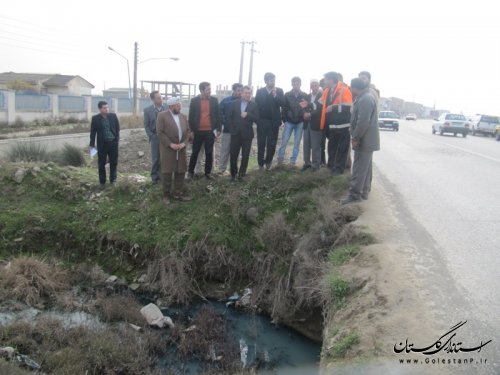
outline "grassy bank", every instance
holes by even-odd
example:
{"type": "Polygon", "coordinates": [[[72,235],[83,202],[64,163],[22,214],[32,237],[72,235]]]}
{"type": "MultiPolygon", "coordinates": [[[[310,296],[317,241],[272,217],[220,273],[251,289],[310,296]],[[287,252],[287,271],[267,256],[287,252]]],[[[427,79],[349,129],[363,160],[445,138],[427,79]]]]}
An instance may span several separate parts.
{"type": "MultiPolygon", "coordinates": [[[[169,303],[188,303],[194,297],[213,293],[213,285],[224,285],[227,290],[243,286],[252,288],[252,305],[266,312],[276,321],[292,325],[303,318],[310,321],[295,327],[307,332],[309,322],[321,333],[321,316],[341,308],[361,285],[344,277],[338,270],[372,239],[350,225],[362,213],[357,206],[339,206],[338,199],[346,192],[348,176],[331,177],[327,170],[302,173],[296,169],[278,168],[269,172],[252,171],[245,182],[231,183],[225,177],[215,181],[197,180],[188,185],[193,202],[174,203],[168,207],[161,205],[161,187],[134,182],[128,175],[120,175],[118,187],[99,192],[97,188],[97,170],[88,168],[62,167],[50,164],[4,164],[0,170],[0,192],[5,199],[0,200],[0,234],[2,238],[0,260],[8,261],[25,256],[43,258],[56,267],[43,273],[53,275],[81,275],[77,278],[48,280],[49,292],[38,294],[37,300],[28,298],[41,283],[34,286],[26,267],[0,280],[6,290],[14,289],[20,274],[24,274],[24,285],[30,293],[0,293],[0,303],[16,300],[21,303],[49,308],[62,308],[67,294],[90,293],[96,301],[88,312],[99,314],[106,321],[117,323],[130,321],[135,314],[117,314],[109,302],[101,302],[93,284],[74,292],[75,287],[87,284],[94,274],[96,265],[108,274],[118,275],[129,284],[144,275],[141,292],[146,292],[169,303]]],[[[344,356],[358,340],[357,334],[353,333],[328,355],[344,356]]],[[[0,337],[0,345],[11,345],[10,336],[0,337]]],[[[83,341],[82,346],[94,345],[83,341]]],[[[155,354],[146,350],[148,357],[155,354]]]]}

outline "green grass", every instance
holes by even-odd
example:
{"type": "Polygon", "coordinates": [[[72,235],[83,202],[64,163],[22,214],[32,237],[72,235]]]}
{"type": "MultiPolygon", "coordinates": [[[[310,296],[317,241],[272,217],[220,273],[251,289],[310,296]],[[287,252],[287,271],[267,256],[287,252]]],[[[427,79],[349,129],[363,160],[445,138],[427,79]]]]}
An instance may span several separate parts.
{"type": "Polygon", "coordinates": [[[333,302],[337,309],[342,307],[348,294],[350,290],[350,286],[349,282],[340,277],[333,274],[328,275],[328,283],[333,302]]]}
{"type": "MultiPolygon", "coordinates": [[[[256,228],[268,217],[277,212],[283,212],[288,223],[294,226],[299,234],[307,232],[307,217],[315,217],[318,203],[312,198],[311,191],[317,187],[330,186],[342,194],[348,183],[345,178],[331,178],[327,172],[304,175],[297,170],[284,169],[267,172],[253,171],[244,183],[233,184],[227,179],[220,179],[209,184],[204,180],[193,181],[188,187],[194,201],[183,203],[174,202],[169,208],[161,204],[161,187],[152,185],[132,186],[120,183],[125,176],[119,176],[119,186],[114,189],[109,187],[97,198],[97,170],[93,168],[80,168],[73,170],[52,164],[41,165],[42,171],[33,175],[29,172],[21,184],[17,184],[11,179],[18,165],[8,163],[0,172],[0,193],[10,199],[2,199],[0,203],[0,229],[5,245],[0,250],[0,257],[13,253],[38,253],[63,249],[68,257],[78,257],[82,248],[98,248],[103,237],[132,245],[138,243],[142,255],[155,249],[165,252],[185,246],[188,242],[205,241],[211,247],[220,246],[242,255],[263,249],[255,237],[256,228]],[[252,207],[258,208],[259,213],[256,224],[248,221],[246,211],[252,207]],[[61,174],[68,176],[67,180],[61,179],[61,174]]],[[[101,254],[105,262],[116,263],[113,254],[101,254]]],[[[30,169],[34,166],[27,164],[24,168],[30,169]]]]}
{"type": "Polygon", "coordinates": [[[360,249],[360,245],[358,243],[354,243],[334,248],[333,247],[329,254],[329,260],[332,265],[337,267],[342,265],[346,263],[350,259],[358,253],[360,249]]]}
{"type": "Polygon", "coordinates": [[[352,332],[345,336],[330,349],[328,354],[334,358],[341,358],[345,357],[349,350],[355,345],[359,343],[359,336],[357,332],[352,332]]]}

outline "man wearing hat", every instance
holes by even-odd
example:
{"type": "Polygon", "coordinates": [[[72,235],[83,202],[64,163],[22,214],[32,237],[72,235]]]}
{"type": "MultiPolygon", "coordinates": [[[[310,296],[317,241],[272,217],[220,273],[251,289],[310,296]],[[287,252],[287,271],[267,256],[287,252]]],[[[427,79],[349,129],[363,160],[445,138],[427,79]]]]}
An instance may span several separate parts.
{"type": "Polygon", "coordinates": [[[160,163],[162,175],[163,189],[163,203],[166,205],[170,204],[170,199],[172,198],[184,201],[188,201],[192,199],[185,194],[184,185],[184,177],[187,170],[187,157],[186,146],[191,136],[186,116],[180,113],[181,107],[180,98],[174,97],[167,100],[168,111],[158,113],[156,128],[160,143],[160,163]],[[172,181],[173,183],[173,194],[172,191],[172,181]]]}

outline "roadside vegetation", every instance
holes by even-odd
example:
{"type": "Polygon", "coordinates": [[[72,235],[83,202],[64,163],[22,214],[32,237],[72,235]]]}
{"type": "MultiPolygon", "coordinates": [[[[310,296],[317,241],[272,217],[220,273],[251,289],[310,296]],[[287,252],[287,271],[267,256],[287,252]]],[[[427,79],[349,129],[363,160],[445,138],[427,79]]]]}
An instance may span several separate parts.
{"type": "MultiPolygon", "coordinates": [[[[161,190],[156,186],[135,182],[126,175],[120,175],[118,187],[101,192],[97,191],[96,170],[84,167],[75,168],[79,159],[76,150],[66,147],[65,167],[52,163],[6,163],[0,170],[0,193],[9,199],[0,200],[0,234],[3,244],[0,250],[0,306],[11,308],[20,303],[39,308],[63,311],[83,311],[110,325],[96,337],[88,332],[89,328],[67,328],[52,320],[33,325],[21,323],[0,327],[0,346],[13,346],[44,364],[43,371],[49,374],[75,373],[104,374],[150,374],[161,348],[174,344],[181,356],[193,358],[204,357],[215,339],[226,361],[219,363],[209,360],[207,370],[234,373],[239,353],[225,346],[225,329],[213,311],[202,311],[195,325],[205,329],[189,335],[176,330],[159,338],[150,333],[138,333],[122,326],[129,323],[144,328],[144,321],[138,313],[140,295],[149,295],[168,304],[189,304],[193,299],[215,296],[214,285],[227,291],[245,287],[252,288],[251,306],[270,315],[273,320],[302,329],[294,321],[306,312],[319,311],[316,328],[321,333],[323,318],[341,308],[360,285],[338,271],[373,239],[351,225],[361,213],[358,206],[340,206],[337,200],[346,192],[348,177],[331,178],[327,170],[316,173],[304,173],[284,167],[265,173],[251,172],[244,183],[232,184],[226,180],[211,182],[196,180],[189,185],[192,202],[174,203],[168,208],[161,204],[161,190]],[[111,287],[105,281],[110,274],[124,281],[111,287]],[[142,278],[139,290],[127,287],[142,278]],[[111,343],[122,340],[119,354],[111,343]]],[[[357,335],[342,339],[333,357],[345,356],[359,339],[357,335]]]]}

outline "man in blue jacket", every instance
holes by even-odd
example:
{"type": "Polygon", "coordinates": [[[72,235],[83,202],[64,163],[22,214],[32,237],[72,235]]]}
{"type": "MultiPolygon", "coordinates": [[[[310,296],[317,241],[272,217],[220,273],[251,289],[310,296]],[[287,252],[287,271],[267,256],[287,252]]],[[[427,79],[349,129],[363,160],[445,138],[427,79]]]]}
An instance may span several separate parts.
{"type": "Polygon", "coordinates": [[[100,188],[102,189],[105,187],[106,179],[106,171],[105,167],[107,159],[109,157],[110,171],[109,180],[112,186],[115,184],[117,176],[118,151],[120,127],[118,117],[113,113],[109,113],[109,107],[107,101],[98,101],[99,114],[93,116],[91,121],[90,144],[90,149],[95,148],[97,139],[98,164],[100,188]]]}
{"type": "Polygon", "coordinates": [[[243,85],[240,83],[234,83],[232,86],[232,95],[225,98],[221,101],[219,105],[221,113],[221,119],[223,127],[223,130],[221,138],[221,143],[219,161],[219,173],[223,175],[226,170],[230,153],[231,133],[228,124],[228,116],[232,103],[237,100],[241,98],[243,89],[243,85]]]}

